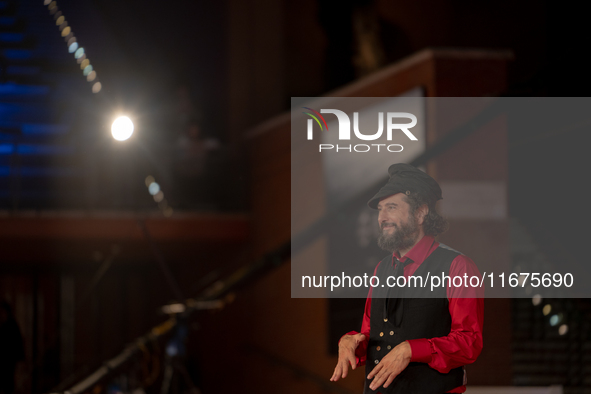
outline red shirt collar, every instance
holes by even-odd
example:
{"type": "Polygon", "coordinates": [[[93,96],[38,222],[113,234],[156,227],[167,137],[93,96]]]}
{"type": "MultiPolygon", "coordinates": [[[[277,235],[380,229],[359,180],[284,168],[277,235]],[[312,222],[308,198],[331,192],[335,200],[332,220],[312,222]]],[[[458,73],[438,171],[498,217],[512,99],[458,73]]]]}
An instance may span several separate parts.
{"type": "Polygon", "coordinates": [[[393,255],[402,262],[405,262],[407,258],[410,258],[414,263],[421,264],[427,257],[431,252],[433,248],[437,246],[434,237],[430,235],[425,235],[420,241],[415,244],[412,249],[401,258],[398,252],[394,252],[393,255]]]}

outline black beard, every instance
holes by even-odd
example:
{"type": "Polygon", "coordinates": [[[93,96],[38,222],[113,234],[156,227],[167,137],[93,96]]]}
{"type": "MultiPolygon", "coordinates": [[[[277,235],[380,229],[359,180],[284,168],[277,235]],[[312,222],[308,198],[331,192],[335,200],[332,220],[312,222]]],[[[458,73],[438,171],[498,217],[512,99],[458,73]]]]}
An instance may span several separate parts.
{"type": "Polygon", "coordinates": [[[395,225],[395,229],[394,233],[390,234],[385,233],[382,228],[382,231],[378,238],[378,246],[382,249],[391,253],[411,248],[415,243],[417,234],[419,230],[417,223],[412,214],[409,218],[408,223],[401,226],[395,225]]]}

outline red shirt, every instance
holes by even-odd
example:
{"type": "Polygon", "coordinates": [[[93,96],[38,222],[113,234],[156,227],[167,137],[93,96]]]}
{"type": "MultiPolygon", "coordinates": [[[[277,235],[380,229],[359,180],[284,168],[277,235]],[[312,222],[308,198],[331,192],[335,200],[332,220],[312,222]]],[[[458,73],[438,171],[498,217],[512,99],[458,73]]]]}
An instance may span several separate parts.
{"type": "MultiPolygon", "coordinates": [[[[408,340],[412,351],[411,362],[423,362],[440,372],[446,373],[454,368],[466,365],[475,361],[483,347],[482,335],[484,302],[483,296],[485,291],[481,288],[457,287],[447,286],[447,295],[449,302],[449,310],[452,320],[450,333],[443,337],[408,340]]],[[[396,253],[392,254],[402,262],[409,258],[413,261],[404,268],[404,277],[411,276],[422,263],[439,245],[432,236],[424,236],[405,256],[401,257],[396,253]]],[[[372,288],[370,288],[366,302],[361,331],[366,337],[366,341],[359,345],[356,351],[357,365],[361,366],[365,364],[367,346],[369,341],[372,288]]],[[[449,276],[482,276],[472,260],[464,255],[459,255],[451,262],[449,276]]],[[[466,380],[464,384],[448,392],[450,393],[462,393],[466,391],[466,380]]],[[[349,335],[358,334],[353,330],[349,335]]]]}

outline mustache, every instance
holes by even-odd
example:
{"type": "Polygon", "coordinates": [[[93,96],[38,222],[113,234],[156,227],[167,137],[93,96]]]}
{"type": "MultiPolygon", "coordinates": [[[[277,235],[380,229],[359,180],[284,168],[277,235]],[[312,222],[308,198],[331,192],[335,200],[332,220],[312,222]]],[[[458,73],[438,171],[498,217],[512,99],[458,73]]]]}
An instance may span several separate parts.
{"type": "Polygon", "coordinates": [[[380,229],[383,230],[385,226],[391,226],[395,228],[399,227],[394,223],[392,222],[385,222],[380,224],[380,229]]]}

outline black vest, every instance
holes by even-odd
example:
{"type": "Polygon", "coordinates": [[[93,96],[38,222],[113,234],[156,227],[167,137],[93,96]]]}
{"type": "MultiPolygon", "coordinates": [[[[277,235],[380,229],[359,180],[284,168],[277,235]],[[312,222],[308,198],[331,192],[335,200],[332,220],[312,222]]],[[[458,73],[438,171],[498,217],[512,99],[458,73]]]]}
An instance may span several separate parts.
{"type": "MultiPolygon", "coordinates": [[[[447,284],[436,288],[431,294],[430,283],[424,289],[408,287],[404,289],[405,298],[401,299],[398,303],[390,299],[387,321],[384,321],[384,304],[387,299],[371,297],[370,334],[367,351],[366,376],[370,373],[380,360],[397,345],[407,340],[413,339],[441,337],[449,334],[451,330],[451,318],[447,296],[447,284]],[[402,322],[400,328],[394,325],[394,313],[401,301],[403,306],[402,322]],[[430,298],[416,298],[425,296],[430,298]]],[[[426,394],[442,394],[463,384],[463,367],[454,368],[448,373],[441,373],[424,363],[411,362],[394,380],[387,388],[381,387],[374,391],[369,388],[370,380],[366,378],[364,394],[376,393],[389,394],[401,393],[426,394]]],[[[440,246],[430,254],[416,270],[413,276],[421,276],[425,282],[428,274],[440,276],[443,271],[448,276],[451,263],[460,253],[440,246]]],[[[376,274],[380,280],[380,284],[385,284],[387,266],[393,262],[391,254],[379,263],[376,274]]],[[[381,289],[377,293],[382,294],[381,289]]]]}

